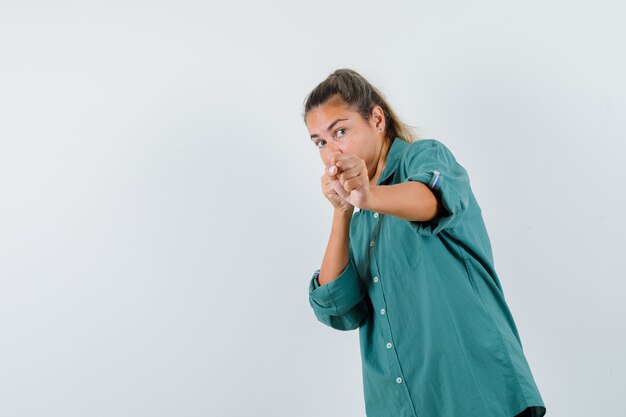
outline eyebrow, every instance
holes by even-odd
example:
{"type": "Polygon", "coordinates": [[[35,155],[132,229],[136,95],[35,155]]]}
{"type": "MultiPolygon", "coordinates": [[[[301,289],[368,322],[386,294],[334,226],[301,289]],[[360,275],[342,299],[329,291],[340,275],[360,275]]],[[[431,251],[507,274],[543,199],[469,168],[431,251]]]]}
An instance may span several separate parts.
{"type": "MultiPolygon", "coordinates": [[[[328,131],[331,130],[334,125],[340,121],[344,121],[349,119],[345,118],[341,118],[343,119],[338,119],[331,123],[326,130],[328,131]]],[[[313,134],[312,136],[311,134],[311,139],[315,138],[316,137],[321,137],[317,134],[313,134]]]]}

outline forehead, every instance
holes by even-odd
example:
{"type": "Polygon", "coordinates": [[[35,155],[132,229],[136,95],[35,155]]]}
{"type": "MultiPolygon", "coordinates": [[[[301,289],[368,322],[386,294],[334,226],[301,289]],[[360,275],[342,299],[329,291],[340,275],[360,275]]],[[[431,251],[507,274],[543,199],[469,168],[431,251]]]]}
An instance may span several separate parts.
{"type": "Polygon", "coordinates": [[[307,113],[306,120],[307,126],[311,129],[326,129],[328,124],[338,118],[355,119],[358,113],[350,109],[344,102],[336,100],[330,100],[325,103],[314,108],[307,113]]]}

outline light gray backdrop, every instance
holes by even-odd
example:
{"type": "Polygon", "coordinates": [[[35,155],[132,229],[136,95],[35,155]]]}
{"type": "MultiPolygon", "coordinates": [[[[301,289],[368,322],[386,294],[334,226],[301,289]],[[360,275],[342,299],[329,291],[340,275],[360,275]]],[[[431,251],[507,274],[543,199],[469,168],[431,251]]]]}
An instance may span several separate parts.
{"type": "Polygon", "coordinates": [[[321,262],[331,224],[331,207],[319,189],[323,166],[301,118],[304,96],[337,67],[353,67],[381,89],[406,123],[421,127],[422,136],[442,140],[467,170],[491,236],[497,271],[550,417],[623,416],[626,338],[624,297],[626,109],[623,7],[617,2],[462,2],[362,1],[268,2],[144,1],[57,2],[0,1],[0,417],[319,416],[364,416],[358,333],[334,331],[317,322],[308,303],[308,280],[321,262]]]}

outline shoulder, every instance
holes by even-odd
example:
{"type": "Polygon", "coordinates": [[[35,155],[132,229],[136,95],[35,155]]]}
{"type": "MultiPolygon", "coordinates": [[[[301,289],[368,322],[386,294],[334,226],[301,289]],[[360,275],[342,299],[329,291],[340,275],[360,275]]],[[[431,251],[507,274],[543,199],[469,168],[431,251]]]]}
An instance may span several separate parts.
{"type": "Polygon", "coordinates": [[[431,138],[426,138],[424,139],[418,139],[410,143],[406,148],[403,159],[410,161],[418,160],[424,158],[428,159],[433,158],[449,160],[455,160],[454,156],[448,147],[444,143],[437,139],[431,138]]]}
{"type": "Polygon", "coordinates": [[[426,148],[434,148],[442,146],[444,146],[442,142],[437,139],[433,138],[425,138],[423,139],[417,139],[410,143],[410,146],[426,148]]]}

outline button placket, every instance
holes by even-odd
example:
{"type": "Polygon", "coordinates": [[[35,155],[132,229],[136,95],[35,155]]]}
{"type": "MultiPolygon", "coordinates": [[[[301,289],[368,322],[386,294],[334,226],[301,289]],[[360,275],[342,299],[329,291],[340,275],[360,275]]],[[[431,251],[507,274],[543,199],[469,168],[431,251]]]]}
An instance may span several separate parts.
{"type": "MultiPolygon", "coordinates": [[[[370,261],[374,264],[370,266],[372,266],[373,270],[373,282],[377,284],[380,280],[380,277],[376,274],[380,272],[378,271],[376,257],[374,251],[376,236],[380,223],[376,223],[374,226],[374,232],[373,237],[370,241],[369,246],[371,250],[370,255],[370,261]]],[[[393,347],[393,343],[389,341],[385,345],[386,349],[389,350],[390,354],[393,354],[394,350],[393,347]]],[[[391,335],[391,329],[390,324],[388,319],[384,321],[386,329],[387,334],[391,335]]],[[[403,380],[402,376],[397,376],[395,379],[398,385],[402,384],[404,380],[403,380]]],[[[383,289],[380,285],[381,297],[384,306],[384,300],[385,298],[383,289]]],[[[386,315],[386,310],[383,306],[379,311],[382,316],[386,315]]],[[[373,213],[374,219],[379,219],[379,214],[377,213],[373,213]]],[[[399,370],[401,369],[396,369],[396,373],[399,370]]],[[[398,359],[396,354],[395,359],[398,359]]]]}
{"type": "MultiPolygon", "coordinates": [[[[388,353],[386,367],[386,377],[391,385],[396,388],[392,394],[398,401],[408,405],[404,414],[408,416],[417,417],[415,405],[409,391],[409,386],[404,378],[404,373],[398,351],[395,347],[392,323],[386,310],[387,305],[392,299],[387,300],[384,289],[389,285],[393,285],[393,277],[385,277],[385,282],[382,281],[381,271],[378,266],[379,254],[386,255],[379,252],[377,242],[382,223],[389,221],[390,217],[373,211],[364,211],[363,214],[367,214],[369,218],[369,242],[365,236],[363,245],[369,268],[368,275],[372,283],[381,285],[369,285],[368,288],[374,308],[374,321],[379,329],[376,344],[380,343],[388,353]],[[380,317],[376,316],[375,307],[379,308],[380,317]],[[395,380],[396,386],[392,385],[395,380]]],[[[378,185],[383,185],[380,179],[378,185]]],[[[386,235],[381,237],[385,239],[386,235]]]]}

